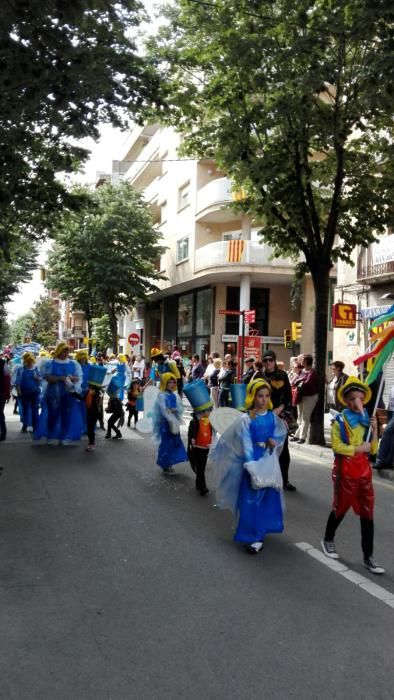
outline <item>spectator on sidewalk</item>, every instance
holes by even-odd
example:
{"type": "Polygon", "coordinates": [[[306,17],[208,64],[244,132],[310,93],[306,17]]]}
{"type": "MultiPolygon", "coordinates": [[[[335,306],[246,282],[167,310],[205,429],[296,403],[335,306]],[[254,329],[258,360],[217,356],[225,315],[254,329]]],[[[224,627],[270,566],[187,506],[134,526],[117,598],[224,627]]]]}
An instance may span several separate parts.
{"type": "Polygon", "coordinates": [[[246,371],[245,372],[242,377],[242,383],[247,384],[251,381],[252,378],[255,373],[254,362],[255,364],[255,359],[254,357],[250,357],[245,360],[246,371]]]}
{"type": "Polygon", "coordinates": [[[387,413],[388,411],[388,423],[386,427],[381,440],[377,457],[376,468],[381,469],[394,469],[394,385],[390,392],[387,413]]]}
{"type": "Polygon", "coordinates": [[[210,391],[210,395],[214,405],[214,408],[217,408],[219,405],[218,399],[219,389],[219,374],[221,369],[222,363],[221,358],[217,357],[213,359],[214,371],[210,374],[209,383],[208,387],[210,391]]]}
{"type": "Polygon", "coordinates": [[[334,361],[331,366],[333,377],[327,386],[326,399],[327,408],[340,412],[342,410],[342,406],[338,399],[338,391],[345,383],[348,377],[348,375],[343,371],[345,366],[342,361],[334,361]]]}
{"type": "Polygon", "coordinates": [[[308,435],[312,412],[316,405],[318,398],[318,384],[317,373],[313,366],[313,355],[305,354],[302,362],[303,370],[299,377],[293,381],[293,385],[301,390],[301,399],[298,405],[299,425],[294,437],[290,439],[301,444],[305,443],[308,435]]]}
{"type": "Polygon", "coordinates": [[[195,382],[201,379],[204,375],[205,371],[204,367],[201,362],[198,354],[194,354],[192,357],[192,364],[191,373],[189,376],[189,381],[195,382]]]}
{"type": "Polygon", "coordinates": [[[219,392],[218,401],[220,407],[224,407],[229,405],[230,391],[230,386],[234,383],[236,375],[236,364],[233,360],[226,361],[226,366],[220,371],[219,376],[219,392]]]}

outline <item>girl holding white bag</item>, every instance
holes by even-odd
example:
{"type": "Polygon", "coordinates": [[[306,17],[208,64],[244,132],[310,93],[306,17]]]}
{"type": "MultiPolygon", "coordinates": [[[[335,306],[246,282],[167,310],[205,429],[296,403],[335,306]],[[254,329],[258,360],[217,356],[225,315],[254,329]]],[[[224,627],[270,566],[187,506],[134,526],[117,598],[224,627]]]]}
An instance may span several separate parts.
{"type": "MultiPolygon", "coordinates": [[[[279,462],[279,455],[287,433],[284,423],[273,413],[270,398],[271,387],[264,379],[256,379],[248,384],[245,405],[246,413],[240,418],[235,420],[229,428],[223,432],[211,456],[217,488],[216,493],[218,507],[231,509],[236,520],[235,541],[244,544],[249,553],[256,554],[262,550],[265,535],[269,533],[280,533],[284,530],[283,519],[284,506],[282,477],[279,462]]],[[[214,423],[214,414],[219,413],[221,408],[211,415],[214,423]]]]}

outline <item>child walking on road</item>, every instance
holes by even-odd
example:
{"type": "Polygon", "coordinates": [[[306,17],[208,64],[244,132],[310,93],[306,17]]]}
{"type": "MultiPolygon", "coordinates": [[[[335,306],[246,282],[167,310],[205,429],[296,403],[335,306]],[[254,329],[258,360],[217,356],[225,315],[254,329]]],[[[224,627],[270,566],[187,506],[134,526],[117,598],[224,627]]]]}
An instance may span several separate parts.
{"type": "Polygon", "coordinates": [[[92,452],[95,448],[95,429],[97,421],[100,421],[100,417],[102,412],[102,406],[103,398],[102,393],[99,387],[89,385],[88,393],[85,398],[86,408],[86,420],[88,440],[88,445],[86,449],[87,452],[92,452]]]}
{"type": "Polygon", "coordinates": [[[373,520],[374,504],[374,491],[372,483],[372,469],[368,458],[368,454],[376,454],[378,448],[377,421],[375,415],[370,419],[364,406],[371,398],[370,387],[351,375],[337,393],[339,402],[346,407],[334,422],[332,429],[332,444],[335,457],[333,471],[334,493],[333,508],[329,516],[324,537],[321,541],[322,550],[328,558],[338,559],[334,538],[337,529],[350,507],[360,516],[361,532],[361,543],[365,567],[373,574],[384,574],[384,569],[378,565],[373,555],[374,524],[373,520]],[[370,425],[372,430],[372,440],[367,442],[366,438],[370,425]]]}
{"type": "Polygon", "coordinates": [[[110,397],[107,408],[106,409],[106,413],[112,414],[107,422],[107,432],[105,436],[106,439],[110,439],[112,435],[112,430],[114,430],[115,434],[113,439],[119,439],[123,437],[119,429],[120,426],[123,425],[124,419],[124,413],[122,405],[122,401],[117,397],[110,397]]]}
{"type": "Polygon", "coordinates": [[[158,450],[157,464],[162,468],[164,474],[172,474],[174,471],[173,466],[174,464],[187,461],[187,454],[180,435],[180,423],[182,412],[182,404],[180,399],[176,392],[177,388],[177,379],[175,375],[169,372],[161,374],[159,395],[153,408],[153,429],[154,435],[160,442],[158,450]]]}

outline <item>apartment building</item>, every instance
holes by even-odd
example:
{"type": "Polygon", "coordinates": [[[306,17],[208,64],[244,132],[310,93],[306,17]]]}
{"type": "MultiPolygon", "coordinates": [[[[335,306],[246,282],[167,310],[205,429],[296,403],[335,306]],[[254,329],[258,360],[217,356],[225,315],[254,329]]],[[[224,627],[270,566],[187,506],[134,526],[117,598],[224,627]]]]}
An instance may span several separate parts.
{"type": "Polygon", "coordinates": [[[295,310],[290,308],[290,291],[295,263],[287,258],[272,258],[272,249],[258,238],[259,225],[234,208],[237,197],[230,181],[210,158],[198,160],[187,159],[178,155],[182,137],[172,129],[151,125],[137,128],[128,136],[120,159],[114,162],[113,183],[123,177],[143,193],[167,250],[157,264],[167,279],[159,283],[160,291],[151,295],[147,303],[139,305],[132,315],[120,320],[120,346],[124,352],[131,352],[127,339],[131,332],[138,336],[139,342],[133,351],[149,353],[150,347],[159,346],[168,352],[177,346],[183,354],[199,353],[204,359],[209,352],[218,351],[222,357],[227,352],[237,355],[241,330],[240,316],[223,314],[223,311],[256,310],[255,323],[246,326],[246,333],[262,338],[262,350],[272,348],[287,363],[292,352],[283,345],[283,332],[294,321],[303,321],[303,338],[295,351],[313,351],[313,312],[314,296],[310,278],[305,281],[302,304],[295,310]]]}
{"type": "MultiPolygon", "coordinates": [[[[335,291],[335,301],[356,304],[357,308],[357,324],[355,329],[335,329],[333,336],[333,346],[334,358],[344,360],[348,372],[355,372],[353,360],[367,349],[370,340],[368,333],[370,321],[388,310],[394,304],[394,234],[389,230],[386,235],[381,236],[379,241],[364,248],[359,246],[353,253],[353,267],[342,262],[338,263],[337,287],[335,291]]],[[[386,379],[384,397],[387,401],[390,388],[394,383],[394,358],[386,365],[385,374],[386,379]]]]}

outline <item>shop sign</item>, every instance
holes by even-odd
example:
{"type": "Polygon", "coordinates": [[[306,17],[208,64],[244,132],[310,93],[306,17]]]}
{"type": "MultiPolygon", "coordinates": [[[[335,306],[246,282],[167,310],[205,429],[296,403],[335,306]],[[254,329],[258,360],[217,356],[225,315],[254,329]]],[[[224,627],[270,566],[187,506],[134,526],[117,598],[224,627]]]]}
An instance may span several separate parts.
{"type": "Polygon", "coordinates": [[[372,244],[372,264],[377,265],[384,264],[388,262],[394,261],[394,234],[390,235],[384,236],[377,242],[372,244]]]}
{"type": "Polygon", "coordinates": [[[335,328],[356,328],[356,320],[357,306],[354,304],[337,303],[332,306],[332,326],[335,328]]]}
{"type": "Polygon", "coordinates": [[[238,341],[238,335],[224,334],[222,334],[222,343],[237,343],[238,341]]]}
{"type": "MultiPolygon", "coordinates": [[[[244,339],[244,361],[253,356],[256,361],[261,361],[262,336],[253,337],[247,336],[244,339]]],[[[238,342],[239,354],[239,362],[241,361],[242,343],[242,336],[239,336],[238,342]]]]}

